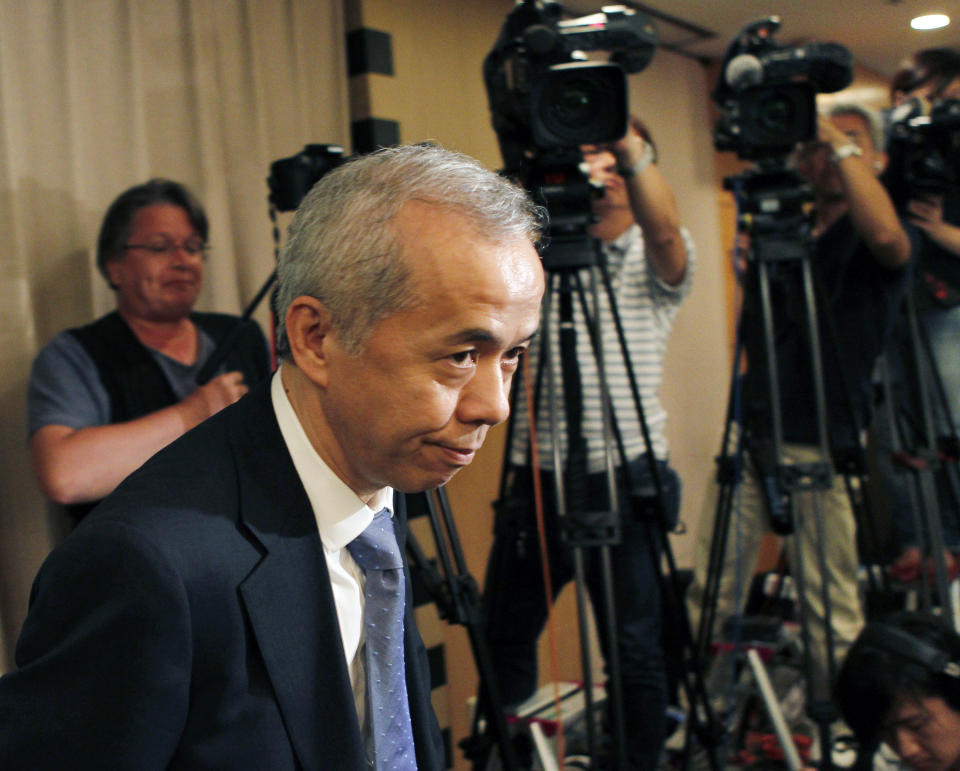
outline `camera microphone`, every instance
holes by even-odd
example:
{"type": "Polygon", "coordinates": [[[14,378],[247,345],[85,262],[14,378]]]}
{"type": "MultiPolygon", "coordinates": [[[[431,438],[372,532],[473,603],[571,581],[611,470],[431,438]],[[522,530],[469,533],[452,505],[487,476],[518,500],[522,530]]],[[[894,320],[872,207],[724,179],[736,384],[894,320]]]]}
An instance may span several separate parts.
{"type": "Polygon", "coordinates": [[[731,59],[725,69],[724,77],[727,84],[733,91],[740,91],[761,83],[763,79],[763,65],[757,57],[751,54],[739,54],[731,59]]]}

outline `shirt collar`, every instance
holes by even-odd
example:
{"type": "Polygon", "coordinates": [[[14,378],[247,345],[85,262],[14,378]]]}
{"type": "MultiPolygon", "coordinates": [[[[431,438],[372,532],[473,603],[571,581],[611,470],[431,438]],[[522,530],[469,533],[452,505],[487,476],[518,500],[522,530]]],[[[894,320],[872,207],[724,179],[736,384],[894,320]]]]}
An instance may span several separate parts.
{"type": "Polygon", "coordinates": [[[634,224],[629,227],[615,239],[608,242],[604,242],[603,246],[607,259],[607,266],[611,273],[615,274],[619,272],[620,267],[623,263],[626,255],[632,247],[640,227],[634,224]]]}
{"type": "Polygon", "coordinates": [[[358,536],[371,522],[375,513],[384,507],[393,512],[393,489],[386,487],[377,492],[368,506],[330,469],[311,444],[289,400],[282,383],[281,366],[273,376],[271,387],[271,398],[281,433],[310,502],[324,547],[329,550],[341,549],[358,536]]]}
{"type": "Polygon", "coordinates": [[[626,253],[631,245],[635,237],[635,230],[638,226],[634,224],[629,227],[615,239],[604,244],[607,249],[620,254],[626,253]]]}

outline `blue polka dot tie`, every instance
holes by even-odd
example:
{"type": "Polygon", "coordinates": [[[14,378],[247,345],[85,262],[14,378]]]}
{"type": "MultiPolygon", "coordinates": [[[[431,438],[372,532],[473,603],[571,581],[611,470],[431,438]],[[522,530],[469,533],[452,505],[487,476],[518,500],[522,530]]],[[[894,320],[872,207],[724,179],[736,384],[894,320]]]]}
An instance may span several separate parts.
{"type": "Polygon", "coordinates": [[[417,771],[406,686],[404,663],[404,579],[401,554],[394,531],[393,521],[387,509],[377,513],[365,531],[346,547],[365,574],[364,624],[366,641],[367,697],[374,762],[377,771],[417,771]]]}

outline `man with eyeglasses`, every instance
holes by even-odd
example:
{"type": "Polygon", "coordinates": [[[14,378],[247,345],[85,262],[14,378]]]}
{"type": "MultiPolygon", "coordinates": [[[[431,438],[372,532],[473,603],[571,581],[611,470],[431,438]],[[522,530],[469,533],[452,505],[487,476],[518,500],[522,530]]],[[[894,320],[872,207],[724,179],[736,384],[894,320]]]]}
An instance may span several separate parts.
{"type": "Polygon", "coordinates": [[[208,222],[202,206],[184,185],[170,180],[154,179],[124,191],[109,207],[99,232],[97,266],[116,294],[117,309],[86,326],[61,332],[40,353],[33,364],[28,395],[30,444],[34,467],[42,490],[53,501],[65,505],[75,523],[151,455],[194,426],[240,398],[253,384],[269,375],[268,347],[258,324],[227,315],[193,311],[201,288],[208,237],[208,222]],[[198,385],[196,376],[217,346],[239,323],[244,325],[218,373],[205,385],[198,385]]]}

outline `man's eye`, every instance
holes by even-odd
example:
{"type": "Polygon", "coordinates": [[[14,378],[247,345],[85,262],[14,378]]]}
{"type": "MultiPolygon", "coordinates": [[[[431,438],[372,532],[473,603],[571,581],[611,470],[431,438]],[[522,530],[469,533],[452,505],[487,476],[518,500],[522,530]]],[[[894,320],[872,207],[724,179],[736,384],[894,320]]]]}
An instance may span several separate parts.
{"type": "Polygon", "coordinates": [[[473,350],[468,350],[456,353],[450,356],[450,360],[456,365],[462,367],[466,367],[471,366],[476,363],[477,357],[477,351],[473,350]]]}

